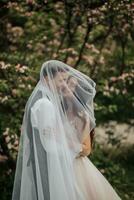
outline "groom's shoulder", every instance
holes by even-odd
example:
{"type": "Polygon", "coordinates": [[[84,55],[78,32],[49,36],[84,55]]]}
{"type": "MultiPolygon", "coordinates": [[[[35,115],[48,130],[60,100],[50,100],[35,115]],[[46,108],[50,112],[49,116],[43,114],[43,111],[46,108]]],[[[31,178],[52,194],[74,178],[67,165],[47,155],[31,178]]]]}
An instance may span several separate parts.
{"type": "Polygon", "coordinates": [[[46,97],[44,97],[39,99],[34,103],[33,108],[39,108],[44,109],[46,107],[48,109],[52,109],[54,106],[52,102],[46,97]]]}

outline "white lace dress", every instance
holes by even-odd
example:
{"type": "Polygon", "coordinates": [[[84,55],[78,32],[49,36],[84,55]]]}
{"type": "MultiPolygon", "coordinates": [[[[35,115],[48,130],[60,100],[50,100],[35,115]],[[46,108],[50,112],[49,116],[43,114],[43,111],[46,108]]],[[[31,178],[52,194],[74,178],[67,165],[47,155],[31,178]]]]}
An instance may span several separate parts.
{"type": "MultiPolygon", "coordinates": [[[[83,200],[121,200],[121,199],[113,188],[107,180],[102,174],[95,166],[90,160],[87,156],[83,156],[85,157],[81,157],[74,159],[74,166],[77,182],[81,191],[79,191],[82,195],[83,196],[83,200]]],[[[77,131],[82,131],[83,124],[79,117],[76,117],[74,121],[72,122],[75,126],[77,129],[77,131]]]]}

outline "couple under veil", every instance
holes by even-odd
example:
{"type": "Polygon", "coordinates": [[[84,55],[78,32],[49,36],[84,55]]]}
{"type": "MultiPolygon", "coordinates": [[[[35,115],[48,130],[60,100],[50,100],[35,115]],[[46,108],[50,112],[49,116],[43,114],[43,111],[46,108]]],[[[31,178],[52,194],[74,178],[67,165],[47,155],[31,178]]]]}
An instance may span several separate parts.
{"type": "Polygon", "coordinates": [[[91,146],[91,133],[96,126],[94,113],[93,100],[96,93],[95,87],[96,83],[90,78],[77,70],[58,60],[50,60],[43,63],[40,72],[40,77],[38,82],[28,100],[26,104],[21,128],[21,132],[19,148],[12,196],[12,200],[109,200],[121,200],[117,193],[106,179],[90,160],[88,157],[91,146]],[[87,151],[82,150],[88,145],[87,151]]]}

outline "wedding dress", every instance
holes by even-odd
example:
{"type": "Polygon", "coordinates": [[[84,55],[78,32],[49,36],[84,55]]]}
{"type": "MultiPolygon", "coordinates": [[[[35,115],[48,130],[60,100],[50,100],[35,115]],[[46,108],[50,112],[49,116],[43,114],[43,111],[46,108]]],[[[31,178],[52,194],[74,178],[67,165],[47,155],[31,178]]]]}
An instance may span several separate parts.
{"type": "MultiPolygon", "coordinates": [[[[81,157],[74,159],[74,169],[77,181],[78,184],[81,192],[84,195],[83,200],[119,200],[120,198],[114,190],[112,186],[110,184],[102,174],[95,166],[87,156],[83,156],[85,157],[81,157]]],[[[73,123],[78,132],[81,132],[82,130],[83,124],[81,120],[77,117],[75,117],[73,123]]]]}
{"type": "Polygon", "coordinates": [[[43,64],[40,71],[40,79],[29,98],[26,105],[22,124],[20,141],[13,191],[12,200],[120,200],[120,198],[108,181],[87,157],[78,157],[79,153],[82,149],[82,139],[88,135],[96,126],[94,112],[93,100],[96,93],[95,87],[96,85],[92,79],[62,62],[57,60],[50,60],[43,64]],[[90,129],[84,134],[83,129],[87,125],[90,129]]]}

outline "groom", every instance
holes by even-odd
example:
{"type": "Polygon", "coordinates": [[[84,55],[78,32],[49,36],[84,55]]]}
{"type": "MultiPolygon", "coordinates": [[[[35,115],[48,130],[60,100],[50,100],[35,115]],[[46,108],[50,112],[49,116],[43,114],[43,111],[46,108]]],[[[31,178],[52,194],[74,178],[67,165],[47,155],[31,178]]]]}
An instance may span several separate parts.
{"type": "MultiPolygon", "coordinates": [[[[41,179],[43,187],[43,192],[45,199],[46,200],[50,200],[49,184],[48,177],[47,153],[43,146],[42,145],[40,138],[41,137],[38,137],[39,133],[35,134],[35,139],[38,157],[39,166],[40,166],[41,179]]],[[[49,66],[49,70],[51,71],[50,76],[50,77],[48,77],[47,72],[45,67],[44,66],[43,72],[43,76],[49,87],[50,80],[49,82],[49,79],[51,78],[53,81],[57,90],[57,91],[60,96],[60,91],[64,97],[64,93],[68,87],[67,83],[68,75],[67,70],[69,70],[62,67],[54,66],[49,66]]],[[[80,156],[86,156],[90,154],[91,148],[90,144],[90,140],[89,138],[83,142],[82,146],[83,148],[79,155],[80,156]]],[[[35,171],[35,164],[34,157],[33,153],[32,154],[32,163],[34,176],[35,188],[37,195],[37,197],[34,199],[38,199],[38,198],[37,179],[35,171]]],[[[41,93],[39,94],[37,94],[37,98],[35,97],[33,104],[38,100],[42,98],[41,93]]],[[[51,89],[47,92],[51,93],[51,89]]],[[[32,148],[32,142],[31,144],[31,148],[32,148]]],[[[48,99],[49,101],[49,97],[47,96],[48,99]]],[[[30,151],[33,152],[33,149],[30,151]]],[[[65,97],[66,99],[66,95],[65,93],[65,97]]],[[[43,108],[42,111],[43,113],[43,108]]],[[[30,129],[29,132],[30,134],[30,129]]],[[[36,129],[35,132],[37,131],[36,129]]]]}

